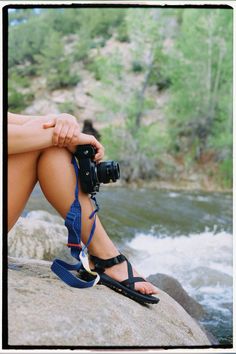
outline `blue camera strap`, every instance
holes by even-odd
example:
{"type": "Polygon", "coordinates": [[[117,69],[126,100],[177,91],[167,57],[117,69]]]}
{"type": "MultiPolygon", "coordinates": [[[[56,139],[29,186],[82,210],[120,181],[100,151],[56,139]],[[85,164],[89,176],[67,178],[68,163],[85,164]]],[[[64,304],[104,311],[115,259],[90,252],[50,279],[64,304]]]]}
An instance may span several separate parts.
{"type": "Polygon", "coordinates": [[[79,262],[75,264],[69,264],[59,259],[55,259],[52,264],[51,269],[58,277],[68,285],[73,287],[80,288],[86,288],[91,287],[97,284],[100,278],[98,274],[90,269],[88,259],[87,253],[86,252],[94,234],[96,226],[96,214],[99,210],[97,202],[95,196],[92,195],[91,198],[95,204],[96,208],[89,217],[89,219],[94,219],[90,234],[86,244],[82,246],[81,239],[81,206],[78,198],[79,190],[78,184],[79,178],[79,171],[76,159],[73,155],[72,160],[76,176],[75,199],[72,204],[68,213],[65,220],[65,225],[68,230],[68,241],[67,245],[71,250],[71,255],[79,262]],[[91,281],[85,281],[81,279],[75,275],[70,272],[73,271],[79,271],[80,269],[84,269],[91,274],[94,275],[95,279],[91,281]]]}

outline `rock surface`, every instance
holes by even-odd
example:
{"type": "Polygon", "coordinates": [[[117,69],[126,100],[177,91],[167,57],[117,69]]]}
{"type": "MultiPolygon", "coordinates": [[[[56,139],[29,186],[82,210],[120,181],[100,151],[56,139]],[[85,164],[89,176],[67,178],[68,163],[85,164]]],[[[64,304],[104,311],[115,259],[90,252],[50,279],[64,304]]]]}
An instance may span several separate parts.
{"type": "Polygon", "coordinates": [[[153,346],[157,347],[172,346],[206,346],[211,345],[207,337],[200,327],[180,305],[168,295],[160,290],[158,296],[161,300],[157,305],[143,306],[101,285],[94,288],[80,290],[69,287],[59,280],[50,270],[50,262],[37,260],[9,258],[8,302],[9,324],[9,345],[22,345],[79,346],[153,346]]]}
{"type": "Polygon", "coordinates": [[[30,211],[25,217],[20,217],[17,222],[8,234],[8,255],[13,257],[39,259],[49,260],[55,257],[62,257],[62,252],[66,249],[65,245],[67,242],[67,231],[62,218],[56,215],[54,215],[42,210],[30,211]]]}

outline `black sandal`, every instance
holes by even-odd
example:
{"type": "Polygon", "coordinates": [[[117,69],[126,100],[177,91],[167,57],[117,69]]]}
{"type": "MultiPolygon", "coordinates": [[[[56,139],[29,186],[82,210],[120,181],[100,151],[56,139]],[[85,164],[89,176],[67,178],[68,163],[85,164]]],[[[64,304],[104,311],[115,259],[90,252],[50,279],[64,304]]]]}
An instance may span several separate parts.
{"type": "MultiPolygon", "coordinates": [[[[134,285],[137,282],[146,282],[146,280],[141,277],[134,277],[132,267],[130,263],[124,255],[121,254],[117,256],[109,259],[104,260],[94,256],[90,255],[90,259],[94,264],[94,271],[100,275],[100,279],[99,283],[108,287],[142,304],[146,303],[153,304],[159,303],[159,299],[157,297],[150,295],[145,295],[135,290],[134,285]],[[104,273],[105,269],[124,262],[125,261],[127,262],[128,278],[125,280],[120,282],[113,279],[109,276],[104,273]]],[[[82,278],[86,273],[82,274],[82,278]]]]}

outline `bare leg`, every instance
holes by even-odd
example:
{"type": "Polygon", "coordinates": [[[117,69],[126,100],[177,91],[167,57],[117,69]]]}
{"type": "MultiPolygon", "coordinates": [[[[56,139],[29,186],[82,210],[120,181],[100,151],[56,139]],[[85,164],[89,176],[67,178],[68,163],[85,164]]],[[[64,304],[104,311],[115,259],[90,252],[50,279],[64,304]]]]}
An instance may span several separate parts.
{"type": "MultiPolygon", "coordinates": [[[[65,149],[54,147],[44,150],[40,158],[38,164],[38,178],[43,192],[48,200],[64,219],[70,207],[70,206],[74,199],[74,192],[76,180],[75,177],[74,169],[71,163],[71,154],[65,149]]],[[[97,218],[97,226],[91,243],[89,247],[90,253],[103,259],[110,258],[118,255],[119,253],[107,234],[100,222],[99,218],[97,218]]],[[[89,219],[92,209],[90,198],[80,190],[79,197],[82,209],[82,240],[85,244],[91,231],[92,222],[89,219]]],[[[127,271],[125,263],[121,263],[106,270],[106,274],[119,281],[123,280],[127,278],[127,271]]],[[[135,288],[145,294],[156,293],[155,288],[149,283],[140,282],[135,284],[135,288]]],[[[134,270],[134,276],[138,275],[134,270]]]]}
{"type": "Polygon", "coordinates": [[[13,226],[21,214],[28,199],[37,181],[37,163],[40,152],[36,151],[37,152],[32,152],[19,154],[9,155],[8,158],[8,230],[10,230],[13,226]]]}
{"type": "MultiPolygon", "coordinates": [[[[8,158],[8,229],[10,230],[22,212],[29,197],[39,177],[42,190],[49,201],[61,215],[64,219],[74,198],[75,176],[73,167],[71,164],[71,154],[65,149],[61,149],[54,147],[40,151],[11,155],[8,158]]],[[[119,254],[97,217],[97,227],[92,241],[89,247],[90,253],[104,259],[113,257],[119,254]]],[[[83,214],[82,219],[82,239],[85,243],[91,230],[91,222],[88,218],[92,209],[91,202],[86,194],[80,192],[79,196],[83,214]]],[[[124,280],[127,276],[126,265],[123,263],[107,269],[106,273],[118,281],[124,280]]],[[[155,288],[149,283],[136,283],[136,289],[143,293],[156,293],[155,288]]],[[[135,277],[138,274],[134,272],[135,277]]]]}

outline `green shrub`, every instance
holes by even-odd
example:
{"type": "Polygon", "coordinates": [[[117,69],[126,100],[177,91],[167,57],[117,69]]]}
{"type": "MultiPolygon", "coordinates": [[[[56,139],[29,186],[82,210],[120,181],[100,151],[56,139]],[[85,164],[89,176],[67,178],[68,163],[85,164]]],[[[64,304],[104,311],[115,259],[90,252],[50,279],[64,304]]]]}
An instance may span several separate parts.
{"type": "Polygon", "coordinates": [[[220,185],[225,188],[232,188],[233,184],[233,163],[232,158],[228,158],[221,162],[220,162],[218,171],[217,180],[220,185]]]}
{"type": "Polygon", "coordinates": [[[33,100],[34,99],[34,95],[32,93],[24,94],[18,91],[14,88],[9,88],[8,93],[8,109],[9,111],[20,112],[26,108],[33,100]]]}
{"type": "Polygon", "coordinates": [[[52,31],[45,40],[45,46],[41,50],[41,52],[36,58],[39,64],[39,74],[46,77],[47,81],[47,85],[50,90],[53,90],[59,88],[76,85],[80,80],[78,73],[71,73],[71,57],[65,55],[64,50],[64,46],[59,33],[52,31]]]}
{"type": "Polygon", "coordinates": [[[75,46],[74,50],[73,51],[73,60],[78,61],[83,61],[87,59],[89,55],[89,52],[92,46],[92,41],[88,34],[84,34],[82,33],[79,38],[78,41],[78,42],[75,46]]]}
{"type": "Polygon", "coordinates": [[[121,42],[129,42],[129,35],[126,24],[124,23],[122,23],[117,29],[117,33],[116,38],[121,42]]]}
{"type": "Polygon", "coordinates": [[[23,81],[24,80],[28,82],[30,82],[30,77],[35,76],[37,73],[37,64],[34,64],[29,62],[25,62],[25,63],[19,65],[15,65],[9,68],[9,77],[16,76],[21,77],[23,81]]]}
{"type": "Polygon", "coordinates": [[[41,16],[34,16],[34,17],[16,26],[9,26],[9,43],[8,58],[9,68],[19,64],[23,64],[26,62],[34,63],[34,56],[39,53],[42,47],[44,47],[45,37],[46,39],[50,30],[45,22],[41,21],[41,16]]]}
{"type": "Polygon", "coordinates": [[[160,91],[165,90],[169,88],[171,84],[171,79],[166,76],[162,75],[161,73],[157,73],[157,75],[153,75],[150,79],[149,81],[149,85],[151,85],[155,84],[158,90],[160,91]]]}
{"type": "Polygon", "coordinates": [[[67,87],[73,86],[77,85],[80,81],[80,78],[78,74],[72,75],[66,67],[63,70],[62,66],[59,70],[61,71],[54,70],[56,71],[52,70],[50,71],[47,77],[47,85],[49,89],[50,90],[54,90],[67,87]]]}
{"type": "Polygon", "coordinates": [[[96,37],[98,38],[94,38],[92,42],[91,43],[90,49],[91,48],[101,48],[105,46],[106,44],[106,39],[102,37],[96,37]]]}
{"type": "Polygon", "coordinates": [[[121,25],[121,24],[124,19],[125,12],[124,9],[115,9],[109,8],[105,9],[99,8],[95,8],[91,9],[83,9],[83,22],[82,24],[83,28],[87,28],[87,30],[90,34],[92,38],[99,36],[101,36],[106,39],[110,38],[112,34],[114,28],[121,25]]]}
{"type": "Polygon", "coordinates": [[[140,149],[140,150],[144,152],[146,156],[150,158],[150,159],[158,157],[158,156],[167,151],[168,146],[169,142],[169,138],[167,134],[167,132],[162,132],[160,129],[159,124],[152,124],[148,126],[144,126],[138,131],[137,138],[140,149]]]}
{"type": "Polygon", "coordinates": [[[99,59],[90,60],[86,63],[85,67],[87,70],[94,74],[95,79],[99,81],[102,79],[101,71],[102,69],[102,61],[104,64],[104,60],[101,58],[99,59]]]}
{"type": "Polygon", "coordinates": [[[13,86],[25,88],[30,87],[30,80],[27,76],[21,75],[20,76],[18,68],[14,68],[14,69],[9,70],[8,80],[11,82],[11,86],[13,86]]]}
{"type": "Polygon", "coordinates": [[[114,79],[121,78],[123,68],[118,54],[116,52],[114,55],[108,58],[109,57],[98,56],[91,60],[86,64],[86,69],[93,73],[95,77],[95,79],[99,81],[103,81],[105,83],[112,83],[114,79]]]}
{"type": "Polygon", "coordinates": [[[138,72],[142,72],[144,68],[143,68],[142,64],[138,61],[133,61],[132,64],[132,71],[137,73],[138,72]]]}

